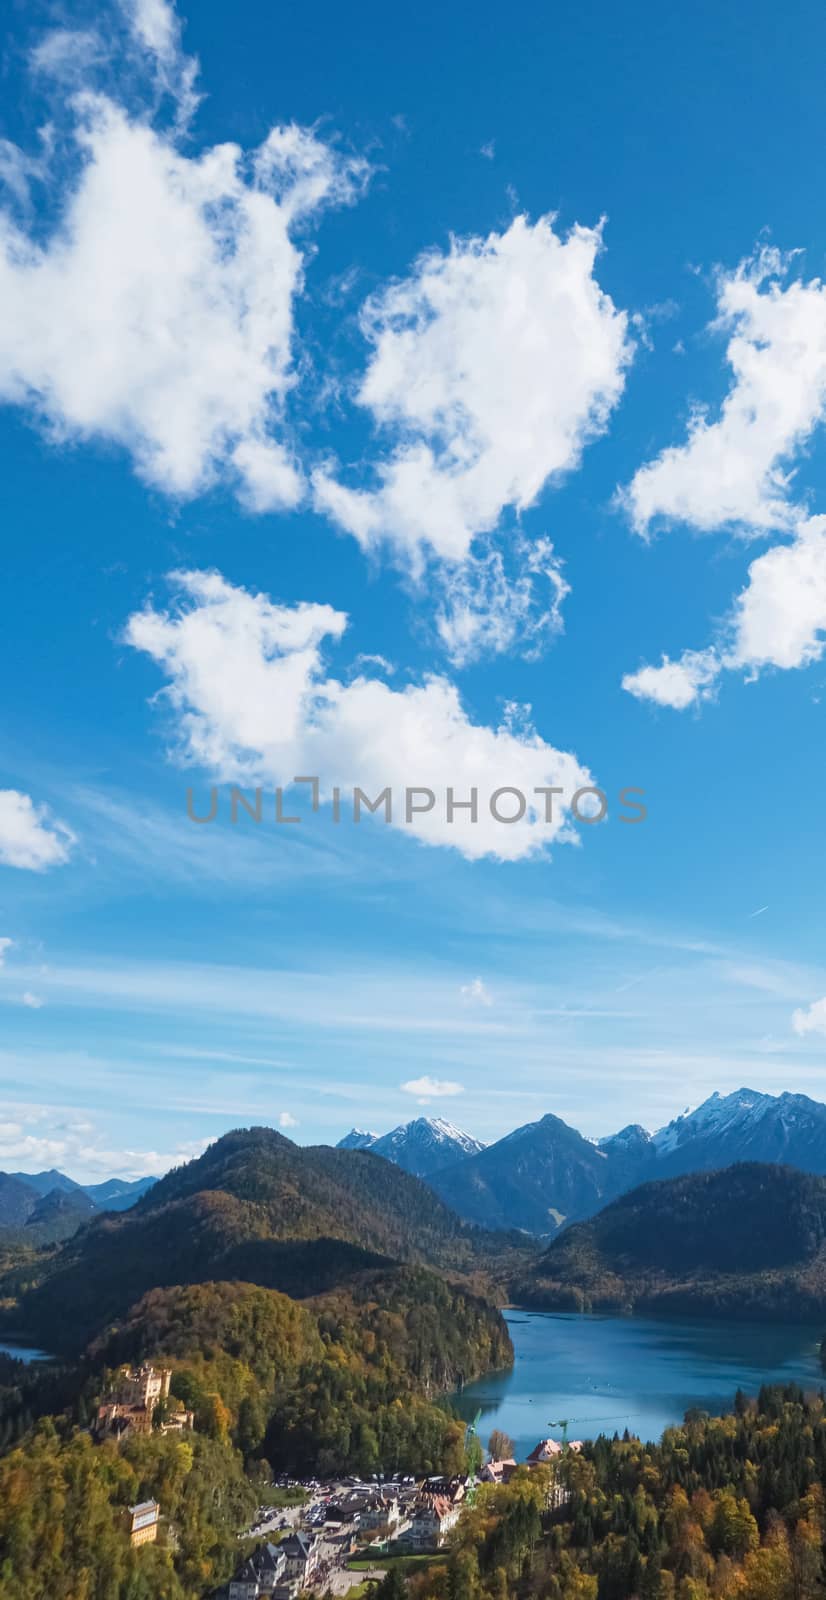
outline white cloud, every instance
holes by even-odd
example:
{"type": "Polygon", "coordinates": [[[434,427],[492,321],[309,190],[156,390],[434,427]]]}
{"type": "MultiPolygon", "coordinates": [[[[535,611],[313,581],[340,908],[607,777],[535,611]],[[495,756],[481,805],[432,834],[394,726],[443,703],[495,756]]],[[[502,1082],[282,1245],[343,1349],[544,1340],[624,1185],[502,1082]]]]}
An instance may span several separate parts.
{"type": "Polygon", "coordinates": [[[5,937],[0,937],[0,967],[4,966],[5,957],[7,950],[13,946],[14,942],[10,937],[5,937]]]}
{"type": "Polygon", "coordinates": [[[715,652],[710,649],[703,651],[686,651],[675,661],[664,655],[660,667],[644,666],[636,672],[627,674],[622,678],[622,688],[637,698],[675,709],[684,709],[693,704],[712,697],[721,664],[715,652]]]}
{"type": "MultiPolygon", "coordinates": [[[[348,617],[323,604],[275,605],[265,596],[231,586],[218,573],[174,573],[175,609],[165,612],[150,606],[129,618],[125,639],[160,664],[169,679],[163,698],[173,720],[179,756],[226,781],[288,785],[296,774],[318,774],[326,799],[337,784],[347,798],[358,785],[373,799],[387,787],[392,791],[392,824],[430,844],[453,845],[469,858],[517,859],[541,853],[549,844],[574,838],[569,807],[573,793],[593,781],[574,755],[553,749],[510,708],[497,729],[472,722],[452,682],[437,675],[395,690],[378,677],[358,676],[348,683],[328,675],[322,651],[341,639],[348,617]],[[490,796],[505,785],[522,791],[529,805],[524,819],[512,824],[497,822],[490,812],[490,796]],[[404,790],[410,788],[433,791],[435,804],[405,820],[404,790]],[[478,789],[478,821],[463,809],[447,820],[447,787],[458,803],[478,789]],[[558,787],[564,792],[551,800],[551,822],[545,822],[546,798],[533,796],[539,787],[558,787]]],[[[502,814],[515,812],[519,801],[507,796],[497,803],[502,814]]]]}
{"type": "Polygon", "coordinates": [[[134,38],[151,60],[158,88],[172,97],[177,107],[177,125],[184,128],[188,125],[197,108],[200,98],[195,89],[199,66],[197,59],[185,56],[181,47],[181,25],[174,8],[167,0],[122,0],[123,8],[129,22],[134,38]]]}
{"type": "Polygon", "coordinates": [[[466,559],[476,536],[494,531],[506,507],[520,511],[532,505],[550,478],[576,467],[585,443],[602,431],[621,394],[631,353],[627,317],[598,286],[593,269],[601,241],[601,230],[576,227],[563,240],[547,216],[532,224],[522,215],[503,233],[481,238],[454,238],[447,253],[434,249],[419,258],[410,276],[378,292],[363,308],[362,326],[373,352],[357,397],[389,439],[388,455],[378,463],[376,488],[349,488],[328,468],[313,477],[317,505],[368,548],[387,540],[416,571],[428,552],[451,563],[466,559]]]}
{"type": "Polygon", "coordinates": [[[279,1127],[283,1129],[295,1128],[299,1125],[298,1121],[289,1111],[283,1111],[279,1114],[278,1121],[279,1127]]]}
{"type": "Polygon", "coordinates": [[[56,1167],[79,1181],[98,1181],[114,1175],[130,1180],[149,1174],[160,1175],[172,1166],[201,1153],[209,1141],[201,1140],[180,1143],[167,1152],[109,1147],[104,1136],[92,1120],[78,1117],[76,1110],[59,1106],[6,1103],[0,1105],[0,1171],[11,1167],[31,1173],[56,1167]]]}
{"type": "Polygon", "coordinates": [[[31,991],[25,991],[21,997],[21,1002],[24,1007],[31,1009],[41,1009],[45,1003],[43,999],[31,991]]]}
{"type": "Polygon", "coordinates": [[[16,790],[0,790],[0,865],[42,872],[50,867],[63,864],[68,860],[74,836],[67,826],[52,817],[45,806],[36,807],[28,795],[16,790]]]}
{"type": "Polygon", "coordinates": [[[44,35],[29,55],[29,65],[34,72],[68,86],[77,87],[105,57],[106,52],[102,39],[94,30],[75,30],[67,28],[54,28],[44,35]]]}
{"type": "Polygon", "coordinates": [[[403,1092],[416,1096],[420,1103],[427,1103],[431,1100],[437,1098],[453,1097],[464,1093],[464,1086],[460,1083],[447,1080],[438,1080],[426,1075],[419,1078],[402,1083],[400,1087],[403,1092]]]}
{"type": "Polygon", "coordinates": [[[826,997],[814,1002],[807,1008],[798,1008],[793,1012],[792,1025],[794,1032],[801,1036],[805,1036],[811,1033],[819,1033],[826,1034],[826,997]]]}
{"type": "Polygon", "coordinates": [[[477,977],[460,987],[460,994],[465,1003],[490,1007],[493,1002],[491,993],[481,978],[477,977]]]}
{"type": "Polygon", "coordinates": [[[819,280],[787,282],[790,259],[766,248],[731,273],[718,275],[716,328],[728,331],[727,359],[733,375],[731,386],[716,419],[700,408],[694,411],[686,444],[670,447],[637,471],[629,487],[620,496],[638,533],[645,535],[658,517],[666,523],[684,522],[703,532],[726,527],[750,534],[791,527],[799,514],[791,503],[791,461],[826,413],[826,287],[819,280]]]}
{"type": "Polygon", "coordinates": [[[623,687],[637,697],[681,710],[713,695],[715,682],[723,671],[740,671],[753,678],[766,668],[789,669],[805,667],[822,658],[826,644],[826,516],[817,516],[801,521],[791,542],[774,546],[750,564],[746,582],[723,625],[718,646],[702,651],[685,651],[677,662],[665,658],[661,667],[646,667],[623,678],[623,687]]]}
{"type": "Polygon", "coordinates": [[[533,543],[519,536],[512,552],[518,568],[515,579],[508,576],[504,551],[492,548],[480,556],[470,555],[464,563],[443,567],[438,581],[441,594],[436,613],[436,629],[450,660],[458,667],[467,666],[485,652],[510,653],[516,650],[530,659],[537,657],[547,639],[563,631],[562,605],[571,588],[562,575],[562,561],[554,555],[552,542],[544,537],[533,543]]]}
{"type": "MultiPolygon", "coordinates": [[[[187,498],[223,481],[255,512],[294,506],[305,491],[285,420],[286,400],[295,381],[293,307],[302,287],[305,258],[294,234],[326,205],[352,202],[366,179],[366,163],[344,158],[304,128],[275,128],[249,157],[235,144],[223,143],[194,155],[184,153],[176,134],[154,130],[142,107],[134,114],[105,94],[92,92],[88,36],[63,31],[46,39],[34,61],[41,69],[86,74],[86,90],[64,97],[73,165],[44,170],[59,219],[49,235],[29,231],[0,207],[0,400],[27,408],[57,441],[96,440],[125,448],[144,480],[172,497],[187,498]]],[[[181,54],[178,19],[164,0],[123,0],[144,64],[178,105],[179,121],[192,111],[195,64],[181,54]]],[[[20,190],[31,159],[9,147],[2,162],[20,190]]]]}
{"type": "Polygon", "coordinates": [[[822,657],[826,638],[826,516],[815,516],[800,523],[794,541],[776,546],[751,563],[746,586],[736,600],[731,621],[733,640],[726,664],[756,672],[762,667],[794,668],[806,666],[822,657]]]}

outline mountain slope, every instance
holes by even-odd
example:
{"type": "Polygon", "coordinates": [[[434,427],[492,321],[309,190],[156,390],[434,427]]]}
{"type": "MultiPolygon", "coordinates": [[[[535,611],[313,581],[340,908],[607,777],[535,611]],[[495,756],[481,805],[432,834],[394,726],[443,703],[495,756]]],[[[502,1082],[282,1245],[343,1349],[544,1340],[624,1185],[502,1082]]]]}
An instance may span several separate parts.
{"type": "Polygon", "coordinates": [[[39,1243],[54,1243],[69,1238],[99,1210],[93,1201],[81,1188],[74,1191],[54,1188],[37,1201],[25,1222],[25,1232],[34,1235],[39,1243]]]}
{"type": "Polygon", "coordinates": [[[553,1233],[566,1221],[591,1214],[609,1196],[623,1186],[626,1163],[612,1163],[611,1158],[556,1116],[549,1114],[538,1121],[518,1129],[480,1153],[433,1175],[430,1181],[437,1192],[458,1214],[479,1225],[496,1228],[519,1228],[539,1235],[553,1233]]]}
{"type": "Polygon", "coordinates": [[[44,1197],[52,1191],[56,1189],[68,1192],[77,1190],[82,1186],[56,1169],[52,1169],[32,1174],[20,1172],[9,1175],[34,1189],[39,1196],[44,1197]]]}
{"type": "Polygon", "coordinates": [[[99,1209],[118,1211],[129,1209],[155,1182],[154,1177],[144,1177],[133,1181],[114,1178],[95,1184],[82,1186],[83,1193],[93,1200],[99,1209]]]}
{"type": "Polygon", "coordinates": [[[161,1178],[128,1212],[101,1215],[44,1264],[42,1281],[23,1296],[16,1318],[38,1335],[77,1349],[149,1289],[216,1278],[240,1278],[298,1296],[322,1293],[365,1270],[400,1260],[466,1272],[487,1268],[495,1250],[509,1244],[469,1230],[424,1184],[368,1152],[298,1147],[272,1129],[256,1128],[227,1134],[197,1159],[161,1178]]]}
{"type": "Polygon", "coordinates": [[[380,1136],[373,1132],[359,1129],[354,1127],[336,1145],[336,1149],[369,1149],[375,1144],[380,1136]]]}
{"type": "Polygon", "coordinates": [[[695,1110],[676,1119],[653,1136],[652,1145],[658,1176],[675,1176],[689,1171],[712,1170],[737,1161],[774,1162],[791,1165],[808,1172],[826,1175],[826,1107],[804,1095],[785,1093],[776,1097],[743,1088],[727,1096],[713,1094],[695,1110]]]}
{"type": "Polygon", "coordinates": [[[770,1164],[744,1163],[722,1170],[649,1183],[618,1199],[589,1221],[578,1223],[556,1239],[512,1288],[519,1303],[558,1308],[604,1310],[617,1308],[748,1317],[820,1317],[826,1314],[826,1179],[770,1164]]]}
{"type": "Polygon", "coordinates": [[[17,1228],[25,1224],[39,1199],[39,1191],[16,1175],[0,1172],[0,1228],[17,1228]]]}
{"type": "Polygon", "coordinates": [[[387,1134],[374,1140],[370,1147],[374,1153],[418,1177],[426,1178],[456,1162],[477,1154],[485,1148],[481,1142],[444,1119],[422,1117],[399,1126],[387,1134]]]}

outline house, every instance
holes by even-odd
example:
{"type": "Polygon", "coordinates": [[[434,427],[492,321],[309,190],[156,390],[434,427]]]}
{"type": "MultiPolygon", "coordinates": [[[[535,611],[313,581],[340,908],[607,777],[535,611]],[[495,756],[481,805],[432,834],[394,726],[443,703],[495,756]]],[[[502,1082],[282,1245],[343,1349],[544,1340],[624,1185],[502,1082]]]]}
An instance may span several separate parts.
{"type": "Polygon", "coordinates": [[[433,1550],[441,1547],[450,1531],[457,1524],[461,1508],[458,1503],[452,1503],[446,1496],[428,1495],[418,1503],[404,1537],[406,1542],[416,1551],[433,1550]]]}
{"type": "Polygon", "coordinates": [[[540,1441],[529,1454],[526,1459],[526,1465],[531,1468],[542,1465],[547,1465],[562,1454],[562,1445],[551,1437],[540,1441]]]}
{"type": "Polygon", "coordinates": [[[284,1558],[283,1581],[289,1584],[295,1584],[298,1589],[306,1587],[316,1565],[316,1555],[312,1538],[300,1531],[296,1531],[283,1540],[278,1548],[284,1558]]]}
{"type": "Polygon", "coordinates": [[[268,1542],[250,1555],[229,1584],[228,1600],[267,1600],[283,1579],[285,1568],[285,1561],[281,1552],[281,1547],[268,1542]]]}
{"type": "Polygon", "coordinates": [[[432,1476],[425,1479],[422,1483],[419,1490],[419,1498],[425,1498],[437,1496],[447,1499],[451,1504],[458,1504],[464,1499],[468,1482],[467,1477],[458,1475],[449,1478],[444,1476],[432,1476]]]}
{"type": "MultiPolygon", "coordinates": [[[[563,1454],[563,1446],[554,1439],[545,1439],[540,1441],[526,1459],[526,1465],[530,1468],[547,1465],[563,1454]]],[[[567,1442],[567,1449],[578,1454],[582,1448],[582,1440],[572,1440],[567,1442]]]]}
{"type": "Polygon", "coordinates": [[[159,1504],[153,1499],[135,1504],[128,1508],[130,1543],[134,1546],[155,1542],[157,1538],[160,1510],[159,1504]]]}
{"type": "Polygon", "coordinates": [[[495,1484],[507,1484],[517,1468],[517,1462],[512,1458],[498,1460],[490,1460],[480,1469],[479,1477],[481,1482],[495,1484]]]}
{"type": "Polygon", "coordinates": [[[373,1532],[385,1528],[391,1530],[397,1528],[400,1518],[399,1499],[395,1496],[374,1495],[362,1503],[359,1519],[360,1530],[373,1532]]]}

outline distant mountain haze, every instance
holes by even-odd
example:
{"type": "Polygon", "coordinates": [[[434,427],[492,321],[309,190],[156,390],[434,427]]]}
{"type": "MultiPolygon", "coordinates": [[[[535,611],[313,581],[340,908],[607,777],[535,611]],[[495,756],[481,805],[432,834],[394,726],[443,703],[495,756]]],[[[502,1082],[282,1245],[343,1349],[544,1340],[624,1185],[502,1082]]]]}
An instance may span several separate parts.
{"type": "Polygon", "coordinates": [[[82,1185],[56,1169],[34,1173],[0,1173],[0,1242],[12,1231],[20,1240],[38,1245],[54,1243],[69,1237],[83,1222],[101,1211],[123,1211],[132,1206],[156,1181],[152,1176],[132,1181],[114,1178],[90,1185],[82,1185]]]}

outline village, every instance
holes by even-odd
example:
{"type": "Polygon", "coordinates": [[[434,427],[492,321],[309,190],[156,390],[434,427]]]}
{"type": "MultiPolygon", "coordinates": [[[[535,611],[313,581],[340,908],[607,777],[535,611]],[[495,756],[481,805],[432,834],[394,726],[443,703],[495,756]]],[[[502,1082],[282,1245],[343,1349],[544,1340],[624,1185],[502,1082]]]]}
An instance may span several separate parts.
{"type": "MultiPolygon", "coordinates": [[[[566,1449],[580,1451],[580,1440],[563,1445],[550,1437],[540,1441],[521,1465],[513,1457],[486,1460],[477,1474],[442,1477],[377,1477],[366,1482],[352,1477],[332,1482],[281,1480],[280,1489],[303,1497],[302,1505],[275,1511],[265,1505],[245,1537],[261,1537],[262,1543],[243,1559],[231,1583],[214,1595],[213,1600],[294,1600],[304,1590],[341,1597],[370,1579],[381,1580],[390,1565],[400,1559],[436,1555],[445,1547],[465,1508],[473,1504],[479,1485],[507,1483],[520,1465],[529,1470],[554,1464],[566,1449]]],[[[548,1501],[557,1506],[566,1497],[561,1486],[551,1485],[548,1501]]]]}
{"type": "MultiPolygon", "coordinates": [[[[339,1597],[386,1573],[388,1560],[435,1555],[445,1546],[464,1509],[473,1503],[479,1484],[506,1484],[519,1466],[513,1455],[490,1457],[475,1472],[451,1477],[375,1476],[367,1482],[352,1476],[328,1482],[282,1478],[273,1483],[252,1524],[239,1532],[239,1544],[248,1547],[229,1584],[214,1592],[212,1600],[293,1600],[305,1590],[339,1597]]],[[[126,1365],[114,1372],[91,1427],[97,1442],[154,1432],[183,1434],[195,1428],[194,1414],[171,1395],[172,1369],[126,1365]]],[[[152,1498],[127,1508],[129,1540],[135,1546],[154,1542],[164,1535],[163,1506],[152,1498]]],[[[529,1470],[553,1464],[566,1450],[581,1450],[581,1441],[541,1439],[521,1464],[529,1470]]],[[[564,1491],[554,1485],[550,1491],[556,1504],[564,1491]]],[[[475,1422],[468,1425],[468,1437],[475,1432],[475,1422]]]]}

